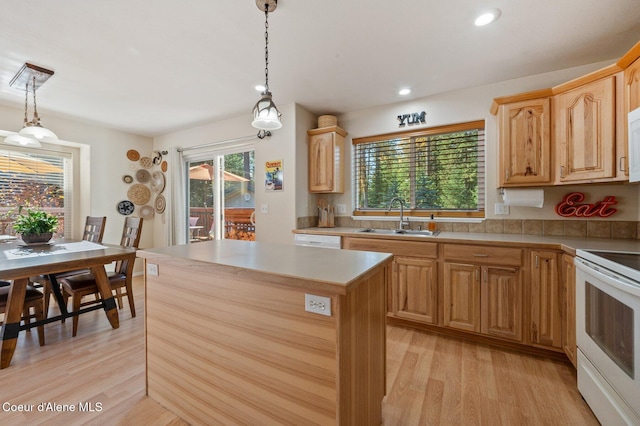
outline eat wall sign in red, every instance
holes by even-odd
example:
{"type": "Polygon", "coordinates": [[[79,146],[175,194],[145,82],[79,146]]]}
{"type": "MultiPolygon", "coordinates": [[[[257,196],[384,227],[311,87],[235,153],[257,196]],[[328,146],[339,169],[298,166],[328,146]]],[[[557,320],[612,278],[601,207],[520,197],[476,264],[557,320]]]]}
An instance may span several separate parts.
{"type": "Polygon", "coordinates": [[[608,217],[617,212],[617,209],[609,207],[616,204],[615,196],[608,196],[595,204],[579,203],[583,201],[585,197],[583,193],[579,192],[566,194],[561,202],[556,205],[555,210],[558,215],[565,217],[575,216],[578,217],[594,217],[592,216],[608,217]]]}

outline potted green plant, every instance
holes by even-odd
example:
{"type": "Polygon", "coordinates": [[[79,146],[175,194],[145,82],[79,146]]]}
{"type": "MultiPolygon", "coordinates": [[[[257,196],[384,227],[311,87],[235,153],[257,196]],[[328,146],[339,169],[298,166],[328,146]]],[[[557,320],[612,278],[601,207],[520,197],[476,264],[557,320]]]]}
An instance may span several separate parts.
{"type": "Polygon", "coordinates": [[[27,244],[40,243],[45,243],[52,239],[53,233],[57,228],[58,224],[58,217],[44,211],[33,208],[28,208],[24,209],[27,213],[23,213],[23,207],[20,207],[17,215],[13,224],[13,228],[16,233],[21,235],[22,240],[27,244]]]}

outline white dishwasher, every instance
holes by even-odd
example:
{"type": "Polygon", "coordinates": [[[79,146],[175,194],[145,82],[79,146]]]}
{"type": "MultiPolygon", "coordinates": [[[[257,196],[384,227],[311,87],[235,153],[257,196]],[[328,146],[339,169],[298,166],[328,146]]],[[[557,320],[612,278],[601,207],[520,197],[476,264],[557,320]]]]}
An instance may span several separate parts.
{"type": "Polygon", "coordinates": [[[302,234],[295,234],[295,245],[302,246],[319,247],[324,248],[337,249],[341,249],[341,237],[333,235],[324,235],[302,234]]]}

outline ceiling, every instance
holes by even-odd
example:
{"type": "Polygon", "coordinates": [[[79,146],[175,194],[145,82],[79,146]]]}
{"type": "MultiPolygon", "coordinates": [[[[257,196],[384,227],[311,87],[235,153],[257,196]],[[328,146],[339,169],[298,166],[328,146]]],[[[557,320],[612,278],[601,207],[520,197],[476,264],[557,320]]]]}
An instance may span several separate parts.
{"type": "MultiPolygon", "coordinates": [[[[297,103],[316,114],[338,114],[464,88],[618,58],[640,40],[640,8],[637,0],[410,0],[396,1],[331,0],[319,1],[280,0],[277,10],[269,16],[269,84],[276,105],[297,103]],[[501,8],[502,17],[486,28],[472,25],[477,14],[487,8],[501,8]],[[396,94],[404,86],[414,90],[407,98],[396,94]]],[[[37,92],[38,108],[45,126],[48,114],[77,119],[141,135],[156,136],[206,122],[247,114],[247,121],[259,94],[253,86],[264,82],[264,15],[251,0],[101,0],[3,0],[0,21],[0,104],[24,108],[24,91],[9,87],[10,80],[26,61],[56,72],[37,92]]]]}

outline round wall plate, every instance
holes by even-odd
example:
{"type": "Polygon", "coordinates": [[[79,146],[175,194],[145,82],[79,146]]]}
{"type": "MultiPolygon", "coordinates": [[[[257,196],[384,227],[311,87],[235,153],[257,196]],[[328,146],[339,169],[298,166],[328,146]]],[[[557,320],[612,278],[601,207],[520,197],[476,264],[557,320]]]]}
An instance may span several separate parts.
{"type": "Polygon", "coordinates": [[[135,209],[134,205],[131,201],[127,200],[123,200],[123,201],[118,202],[116,207],[118,212],[122,215],[129,215],[133,213],[135,209]]]}
{"type": "Polygon", "coordinates": [[[131,150],[128,150],[126,155],[129,160],[133,161],[137,161],[140,159],[140,155],[139,152],[133,149],[129,149],[131,150]]]}

